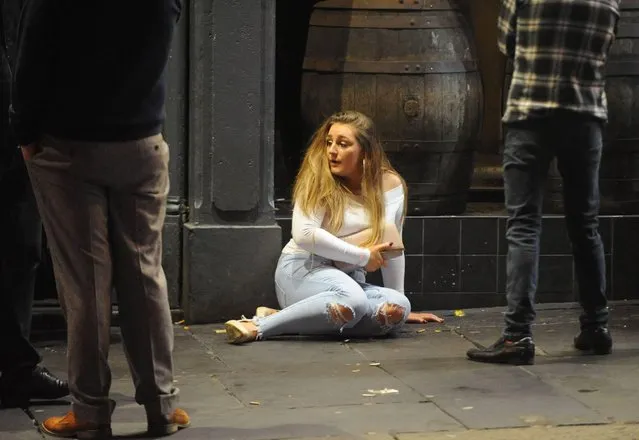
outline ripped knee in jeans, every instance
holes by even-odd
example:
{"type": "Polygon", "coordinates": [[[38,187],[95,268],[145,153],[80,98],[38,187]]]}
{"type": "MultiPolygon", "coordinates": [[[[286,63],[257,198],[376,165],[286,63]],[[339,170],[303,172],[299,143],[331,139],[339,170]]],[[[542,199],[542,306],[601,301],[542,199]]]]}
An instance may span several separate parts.
{"type": "Polygon", "coordinates": [[[378,323],[384,327],[391,326],[395,326],[403,323],[406,310],[405,308],[396,304],[388,303],[388,302],[381,305],[378,309],[377,313],[375,314],[375,318],[378,323]]]}
{"type": "Polygon", "coordinates": [[[327,311],[330,321],[339,326],[343,326],[354,319],[355,315],[353,309],[345,305],[335,303],[331,303],[327,305],[327,311]]]}

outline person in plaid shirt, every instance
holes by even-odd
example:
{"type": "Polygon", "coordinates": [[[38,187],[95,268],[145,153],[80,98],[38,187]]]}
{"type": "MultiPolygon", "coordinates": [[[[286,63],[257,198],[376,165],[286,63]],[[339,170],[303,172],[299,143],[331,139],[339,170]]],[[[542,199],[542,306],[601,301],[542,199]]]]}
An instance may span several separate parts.
{"type": "Polygon", "coordinates": [[[507,308],[504,334],[492,345],[484,349],[470,349],[467,354],[470,360],[496,363],[533,364],[535,348],[530,327],[535,318],[534,299],[537,283],[542,200],[546,176],[551,160],[556,157],[563,180],[566,223],[573,250],[575,268],[583,311],[580,317],[581,331],[573,343],[577,349],[606,355],[612,351],[612,339],[607,328],[608,315],[603,245],[598,230],[599,194],[598,177],[602,148],[602,128],[608,117],[605,90],[605,70],[608,51],[615,37],[619,11],[619,0],[504,0],[498,21],[500,50],[513,60],[514,70],[503,121],[506,126],[503,166],[506,206],[509,214],[506,236],[508,243],[507,270],[507,308]]]}

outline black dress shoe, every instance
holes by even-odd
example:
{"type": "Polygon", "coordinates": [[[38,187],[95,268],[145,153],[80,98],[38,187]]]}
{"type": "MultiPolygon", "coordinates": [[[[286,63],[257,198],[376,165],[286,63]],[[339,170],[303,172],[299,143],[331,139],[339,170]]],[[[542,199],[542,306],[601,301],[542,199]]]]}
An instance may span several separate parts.
{"type": "Polygon", "coordinates": [[[68,383],[51,374],[47,368],[36,366],[32,372],[29,395],[31,400],[47,400],[58,399],[67,396],[69,393],[68,383]]]}
{"type": "Polygon", "coordinates": [[[37,366],[31,370],[21,370],[4,374],[0,381],[0,404],[4,407],[28,407],[30,400],[50,400],[62,398],[69,394],[69,390],[67,382],[59,379],[43,367],[37,366]]]}
{"type": "Polygon", "coordinates": [[[574,338],[574,347],[581,351],[591,352],[598,355],[606,355],[611,353],[613,344],[612,338],[607,327],[599,327],[597,328],[592,328],[582,329],[579,335],[574,338]]]}
{"type": "Polygon", "coordinates": [[[492,345],[483,349],[474,348],[467,351],[467,357],[471,360],[479,362],[519,365],[532,365],[534,362],[535,350],[535,346],[531,337],[526,337],[516,340],[510,340],[502,336],[492,345]]]}

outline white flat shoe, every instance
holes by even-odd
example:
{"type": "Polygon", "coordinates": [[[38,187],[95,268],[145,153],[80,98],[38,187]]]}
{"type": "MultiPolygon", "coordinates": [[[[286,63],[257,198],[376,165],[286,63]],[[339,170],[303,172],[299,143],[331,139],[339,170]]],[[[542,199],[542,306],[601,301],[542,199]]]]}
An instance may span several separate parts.
{"type": "Polygon", "coordinates": [[[231,320],[227,321],[224,325],[226,331],[227,337],[227,341],[232,344],[241,344],[249,342],[257,341],[257,330],[249,330],[244,323],[253,321],[246,319],[242,319],[240,320],[231,320]]]}

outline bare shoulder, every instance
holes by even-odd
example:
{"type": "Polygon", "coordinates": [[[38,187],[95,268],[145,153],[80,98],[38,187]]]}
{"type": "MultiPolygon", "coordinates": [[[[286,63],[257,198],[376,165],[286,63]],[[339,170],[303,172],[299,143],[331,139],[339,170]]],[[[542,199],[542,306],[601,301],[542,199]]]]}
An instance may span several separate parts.
{"type": "Polygon", "coordinates": [[[384,192],[391,190],[403,184],[399,176],[392,172],[388,171],[384,173],[382,183],[384,192]]]}

